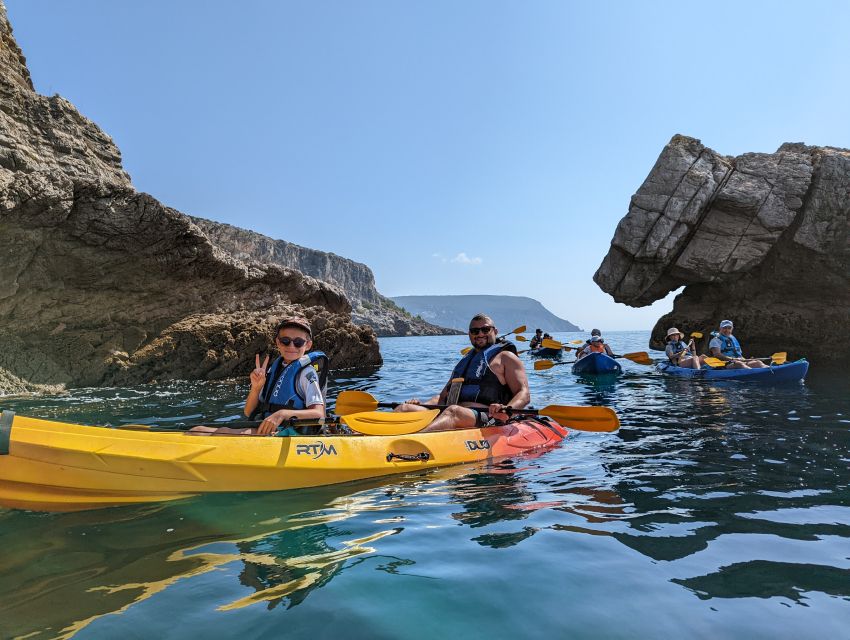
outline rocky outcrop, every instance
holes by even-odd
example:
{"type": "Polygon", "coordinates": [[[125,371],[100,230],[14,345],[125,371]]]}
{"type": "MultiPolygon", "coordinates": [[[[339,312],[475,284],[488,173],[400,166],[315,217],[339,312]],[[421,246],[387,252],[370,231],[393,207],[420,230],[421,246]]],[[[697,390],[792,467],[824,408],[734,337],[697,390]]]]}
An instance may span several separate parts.
{"type": "Polygon", "coordinates": [[[618,302],[643,307],[685,285],[684,291],[676,297],[673,312],[661,318],[652,331],[651,346],[661,348],[666,327],[674,325],[683,330],[709,332],[723,317],[735,321],[735,332],[751,355],[767,355],[780,349],[818,361],[836,361],[850,354],[850,335],[845,330],[850,313],[850,150],[786,142],[774,153],[749,153],[736,157],[723,156],[703,146],[697,139],[676,135],[663,150],[651,172],[632,199],[628,213],[618,224],[610,249],[593,279],[618,302]]]}
{"type": "Polygon", "coordinates": [[[297,311],[309,317],[315,329],[315,347],[328,352],[334,369],[381,363],[374,331],[350,323],[351,306],[340,289],[295,270],[233,254],[218,246],[187,216],[134,189],[121,164],[121,155],[111,139],[61,97],[46,98],[35,93],[0,0],[0,239],[4,253],[0,271],[0,392],[50,385],[130,384],[165,378],[220,378],[249,372],[256,351],[269,349],[271,332],[279,316],[297,311]]]}
{"type": "Polygon", "coordinates": [[[372,326],[378,336],[439,335],[452,334],[456,331],[431,324],[406,312],[377,291],[373,273],[367,265],[330,253],[303,247],[281,240],[276,240],[261,234],[229,225],[200,218],[192,217],[192,221],[215,243],[238,259],[244,259],[276,264],[293,269],[339,287],[348,298],[352,306],[352,319],[356,324],[372,326]]]}

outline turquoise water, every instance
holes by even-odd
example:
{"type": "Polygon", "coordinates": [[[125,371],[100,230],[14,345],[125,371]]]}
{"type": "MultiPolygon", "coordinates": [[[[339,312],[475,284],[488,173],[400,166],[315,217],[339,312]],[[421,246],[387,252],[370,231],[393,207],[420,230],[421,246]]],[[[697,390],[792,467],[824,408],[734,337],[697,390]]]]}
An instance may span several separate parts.
{"type": "MultiPolygon", "coordinates": [[[[624,375],[611,380],[576,379],[567,365],[529,374],[534,404],[605,404],[618,410],[623,426],[617,434],[578,434],[543,455],[297,492],[206,496],[168,504],[67,514],[42,514],[0,510],[0,636],[33,638],[431,638],[438,634],[478,638],[847,637],[850,617],[850,379],[813,368],[806,384],[774,387],[668,379],[645,367],[624,361],[624,375]]],[[[123,389],[86,389],[58,398],[0,399],[0,406],[23,414],[88,423],[151,422],[161,424],[196,423],[199,418],[238,419],[246,385],[231,383],[184,383],[123,389]]],[[[358,387],[389,401],[427,395],[443,384],[464,343],[463,336],[382,339],[385,364],[379,372],[336,379],[333,391],[358,387]]],[[[645,350],[648,332],[611,333],[607,338],[618,352],[645,350]]]]}

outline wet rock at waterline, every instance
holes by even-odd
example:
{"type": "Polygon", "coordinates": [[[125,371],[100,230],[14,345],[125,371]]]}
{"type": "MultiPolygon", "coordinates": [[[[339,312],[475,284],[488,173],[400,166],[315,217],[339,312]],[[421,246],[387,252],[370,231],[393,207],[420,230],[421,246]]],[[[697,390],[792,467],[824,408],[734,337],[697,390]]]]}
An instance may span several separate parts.
{"type": "Polygon", "coordinates": [[[850,150],[786,142],[774,153],[749,153],[734,157],[720,155],[693,138],[677,135],[666,145],[651,172],[632,199],[628,213],[618,224],[610,249],[594,277],[595,282],[618,301],[634,306],[646,306],[685,285],[684,291],[676,297],[673,312],[661,318],[653,329],[651,347],[662,348],[667,327],[674,325],[688,332],[713,330],[724,317],[732,319],[749,355],[768,355],[781,349],[817,361],[836,361],[850,354],[850,335],[846,331],[850,305],[850,150]]]}

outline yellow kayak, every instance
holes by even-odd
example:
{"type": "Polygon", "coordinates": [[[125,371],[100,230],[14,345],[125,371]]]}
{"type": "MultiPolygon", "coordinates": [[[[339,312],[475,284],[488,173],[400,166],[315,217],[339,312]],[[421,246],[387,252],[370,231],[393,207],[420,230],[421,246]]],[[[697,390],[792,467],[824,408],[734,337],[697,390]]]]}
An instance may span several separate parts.
{"type": "MultiPolygon", "coordinates": [[[[0,419],[0,506],[41,511],[72,511],[179,499],[203,493],[218,492],[278,491],[333,484],[441,466],[495,459],[549,446],[561,441],[568,432],[554,421],[520,420],[499,427],[394,435],[352,435],[273,437],[227,436],[194,436],[179,432],[171,433],[92,427],[18,416],[7,410],[0,419]]],[[[373,412],[376,419],[387,413],[373,412]]]]}

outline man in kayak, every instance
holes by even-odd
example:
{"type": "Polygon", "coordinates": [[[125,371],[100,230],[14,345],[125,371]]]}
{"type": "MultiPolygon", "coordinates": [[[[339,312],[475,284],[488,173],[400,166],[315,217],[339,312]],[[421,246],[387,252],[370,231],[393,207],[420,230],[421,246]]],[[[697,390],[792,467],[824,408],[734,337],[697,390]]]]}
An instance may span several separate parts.
{"type": "Polygon", "coordinates": [[[535,334],[530,341],[529,346],[530,349],[536,349],[542,344],[543,336],[542,329],[536,329],[535,334]]]}
{"type": "MultiPolygon", "coordinates": [[[[324,377],[327,372],[328,360],[324,353],[318,351],[307,353],[312,348],[312,333],[308,320],[298,317],[289,317],[279,323],[275,332],[275,342],[280,354],[269,367],[269,355],[261,362],[259,353],[255,358],[255,368],[250,375],[250,390],[244,406],[244,415],[250,419],[263,418],[258,427],[241,429],[202,427],[194,427],[190,431],[194,433],[274,435],[284,421],[291,419],[323,419],[325,415],[325,404],[323,396],[324,377]]],[[[279,435],[298,435],[294,431],[279,435]]]]}
{"type": "Polygon", "coordinates": [[[682,341],[683,334],[677,328],[673,327],[668,330],[666,338],[667,342],[666,350],[666,354],[670,362],[675,366],[686,368],[701,369],[701,364],[700,360],[696,355],[695,345],[692,338],[687,344],[682,341]]]}
{"type": "Polygon", "coordinates": [[[449,405],[423,431],[475,428],[503,423],[509,419],[507,408],[525,408],[530,401],[528,382],[524,366],[516,354],[516,347],[510,342],[497,340],[497,330],[491,318],[482,313],[472,318],[469,325],[469,338],[473,349],[460,360],[454,369],[451,378],[440,393],[423,403],[414,398],[399,406],[396,411],[418,411],[427,410],[420,405],[449,405]]]}
{"type": "Polygon", "coordinates": [[[611,349],[605,342],[601,335],[601,331],[598,329],[593,329],[591,332],[591,338],[587,340],[584,347],[578,349],[576,353],[576,358],[577,360],[593,352],[605,353],[607,355],[611,357],[615,357],[614,353],[611,349]]]}
{"type": "Polygon", "coordinates": [[[757,359],[748,359],[743,356],[741,346],[737,339],[732,335],[733,329],[733,322],[730,320],[723,320],[720,324],[719,332],[712,334],[714,336],[709,343],[709,347],[710,355],[726,362],[726,368],[764,368],[768,365],[757,359]]]}

